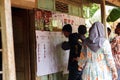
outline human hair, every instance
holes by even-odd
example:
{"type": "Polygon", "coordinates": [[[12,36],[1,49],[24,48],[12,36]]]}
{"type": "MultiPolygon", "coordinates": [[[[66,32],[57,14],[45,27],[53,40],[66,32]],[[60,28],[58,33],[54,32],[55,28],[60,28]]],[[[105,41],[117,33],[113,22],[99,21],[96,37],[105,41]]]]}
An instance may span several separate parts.
{"type": "Polygon", "coordinates": [[[118,23],[115,29],[115,33],[119,35],[120,35],[120,23],[118,23]]]}
{"type": "Polygon", "coordinates": [[[118,23],[116,27],[116,28],[120,28],[120,23],[118,23]]]}
{"type": "Polygon", "coordinates": [[[85,25],[79,25],[78,29],[78,33],[84,35],[87,31],[87,29],[85,25]]]}
{"type": "Polygon", "coordinates": [[[107,28],[107,31],[110,32],[111,32],[111,30],[108,26],[107,28]]]}
{"type": "Polygon", "coordinates": [[[67,24],[63,26],[62,31],[66,31],[72,33],[72,26],[69,24],[67,24]]]}

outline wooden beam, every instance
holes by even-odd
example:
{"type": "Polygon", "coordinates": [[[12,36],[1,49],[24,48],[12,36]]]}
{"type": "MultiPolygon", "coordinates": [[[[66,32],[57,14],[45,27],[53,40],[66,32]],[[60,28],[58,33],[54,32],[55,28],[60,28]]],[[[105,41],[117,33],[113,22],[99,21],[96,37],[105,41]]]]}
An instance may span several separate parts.
{"type": "Polygon", "coordinates": [[[105,0],[101,0],[101,20],[104,25],[105,27],[106,25],[106,17],[105,4],[105,0]]]}
{"type": "Polygon", "coordinates": [[[13,40],[12,24],[11,11],[11,1],[9,0],[0,0],[0,4],[1,18],[1,25],[2,29],[1,27],[2,37],[2,55],[3,61],[2,59],[3,63],[3,80],[16,80],[15,65],[14,53],[13,40]]]}
{"type": "Polygon", "coordinates": [[[11,0],[11,3],[12,7],[16,7],[26,9],[30,9],[37,8],[36,4],[36,0],[11,0]]]}
{"type": "Polygon", "coordinates": [[[106,37],[108,38],[107,32],[106,21],[106,13],[105,4],[105,0],[101,0],[101,22],[102,22],[104,26],[105,32],[106,37]]]}
{"type": "MultiPolygon", "coordinates": [[[[120,7],[120,0],[105,0],[106,4],[107,5],[120,7]]],[[[88,0],[93,3],[101,4],[101,0],[88,0]]]]}
{"type": "Polygon", "coordinates": [[[37,69],[36,71],[37,66],[36,57],[37,59],[35,52],[36,54],[36,39],[35,26],[34,28],[35,23],[34,18],[35,18],[34,14],[35,16],[35,11],[33,10],[34,11],[29,11],[30,22],[29,31],[29,36],[30,34],[29,38],[30,44],[29,42],[30,50],[30,54],[29,52],[30,56],[30,60],[31,72],[31,80],[36,80],[36,76],[37,74],[36,73],[37,69]]]}
{"type": "Polygon", "coordinates": [[[75,1],[73,0],[54,0],[57,1],[62,2],[66,4],[69,4],[81,7],[82,1],[80,0],[75,1]]]}
{"type": "Polygon", "coordinates": [[[120,7],[120,0],[106,0],[106,1],[108,4],[120,7]]]}

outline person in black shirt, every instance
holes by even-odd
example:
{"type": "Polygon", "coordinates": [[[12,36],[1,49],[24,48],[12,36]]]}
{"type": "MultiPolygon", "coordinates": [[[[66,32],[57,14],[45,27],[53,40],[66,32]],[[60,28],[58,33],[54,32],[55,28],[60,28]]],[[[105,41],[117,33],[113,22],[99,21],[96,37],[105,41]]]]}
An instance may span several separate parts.
{"type": "Polygon", "coordinates": [[[84,42],[86,38],[85,35],[87,33],[87,29],[85,25],[79,25],[78,30],[79,39],[83,40],[81,41],[84,42]]]}
{"type": "Polygon", "coordinates": [[[67,24],[63,26],[62,31],[64,35],[64,36],[68,38],[68,41],[64,41],[62,44],[62,49],[65,50],[69,50],[70,49],[69,59],[68,63],[68,67],[69,73],[68,80],[81,80],[82,71],[79,71],[78,68],[78,63],[77,58],[80,57],[80,54],[82,46],[79,44],[78,40],[79,38],[78,33],[72,33],[72,28],[70,24],[67,24]]]}

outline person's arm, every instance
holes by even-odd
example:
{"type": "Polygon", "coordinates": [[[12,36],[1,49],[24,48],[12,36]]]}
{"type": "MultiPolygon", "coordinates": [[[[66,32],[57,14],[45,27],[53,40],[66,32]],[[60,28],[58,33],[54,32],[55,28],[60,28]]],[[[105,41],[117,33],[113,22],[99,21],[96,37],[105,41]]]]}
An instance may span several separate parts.
{"type": "Polygon", "coordinates": [[[83,47],[81,51],[80,56],[78,60],[78,66],[79,64],[78,70],[80,70],[81,71],[85,66],[87,60],[86,51],[86,47],[83,47]]]}
{"type": "Polygon", "coordinates": [[[114,38],[111,42],[111,48],[113,49],[116,45],[117,43],[116,38],[114,38]]]}
{"type": "Polygon", "coordinates": [[[71,47],[75,45],[77,38],[77,34],[75,32],[74,34],[70,34],[68,40],[69,41],[66,41],[62,42],[62,46],[61,46],[63,50],[69,50],[70,48],[71,47]]]}
{"type": "Polygon", "coordinates": [[[109,41],[106,40],[105,44],[104,45],[104,51],[106,62],[109,68],[112,72],[112,75],[114,79],[112,80],[117,79],[118,75],[117,74],[117,69],[116,69],[114,60],[112,55],[111,46],[109,42],[109,41]]]}
{"type": "Polygon", "coordinates": [[[70,49],[70,45],[69,42],[65,41],[63,43],[62,41],[62,46],[61,46],[63,50],[69,50],[70,49]]]}

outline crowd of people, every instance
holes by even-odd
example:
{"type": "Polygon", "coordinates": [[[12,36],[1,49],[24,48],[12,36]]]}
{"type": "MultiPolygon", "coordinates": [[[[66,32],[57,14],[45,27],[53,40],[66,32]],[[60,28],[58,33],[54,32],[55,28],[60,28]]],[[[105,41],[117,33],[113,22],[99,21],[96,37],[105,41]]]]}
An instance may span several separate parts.
{"type": "MultiPolygon", "coordinates": [[[[87,29],[85,25],[80,25],[78,28],[78,33],[72,33],[72,26],[69,24],[64,25],[62,29],[62,31],[65,37],[68,38],[68,41],[64,41],[62,44],[62,49],[65,50],[70,50],[68,65],[69,74],[68,79],[69,80],[120,80],[120,24],[119,22],[114,31],[117,35],[114,39],[110,40],[105,37],[105,33],[103,24],[100,22],[94,22],[88,32],[89,34],[87,38],[85,35],[87,33],[87,29]]],[[[108,38],[110,34],[111,33],[111,29],[108,29],[107,27],[108,33],[108,38]]]]}

